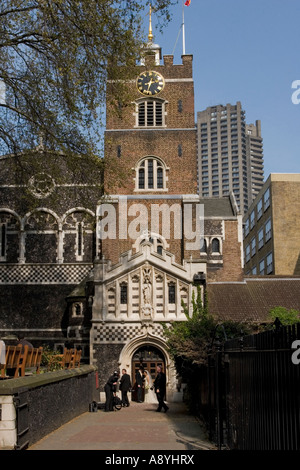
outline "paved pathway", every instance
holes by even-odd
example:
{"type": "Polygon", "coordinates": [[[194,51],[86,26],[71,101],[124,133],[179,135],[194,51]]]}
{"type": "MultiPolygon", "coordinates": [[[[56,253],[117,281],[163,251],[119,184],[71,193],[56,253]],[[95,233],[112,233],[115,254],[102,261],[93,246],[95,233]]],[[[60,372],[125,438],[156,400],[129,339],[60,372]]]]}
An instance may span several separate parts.
{"type": "Polygon", "coordinates": [[[201,450],[216,450],[215,446],[209,442],[200,422],[188,413],[183,403],[169,403],[170,410],[166,413],[162,412],[155,412],[156,405],[132,402],[130,407],[107,413],[101,410],[85,413],[74,419],[32,446],[27,450],[107,450],[111,451],[118,450],[174,450],[178,451],[201,450]]]}

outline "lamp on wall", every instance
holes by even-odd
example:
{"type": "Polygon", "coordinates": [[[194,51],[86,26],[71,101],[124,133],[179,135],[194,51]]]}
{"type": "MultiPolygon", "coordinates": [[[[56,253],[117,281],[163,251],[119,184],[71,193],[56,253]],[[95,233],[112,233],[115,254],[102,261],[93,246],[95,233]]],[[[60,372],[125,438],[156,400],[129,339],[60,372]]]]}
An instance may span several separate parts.
{"type": "Polygon", "coordinates": [[[206,274],[203,272],[198,272],[198,273],[194,275],[193,280],[194,284],[197,285],[205,285],[206,283],[206,274]]]}

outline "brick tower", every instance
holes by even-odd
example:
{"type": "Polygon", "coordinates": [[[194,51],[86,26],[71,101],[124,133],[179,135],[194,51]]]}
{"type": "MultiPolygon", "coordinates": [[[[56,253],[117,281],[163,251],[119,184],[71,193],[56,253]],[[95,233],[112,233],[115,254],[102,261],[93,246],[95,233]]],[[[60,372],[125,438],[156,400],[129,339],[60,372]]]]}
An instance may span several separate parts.
{"type": "Polygon", "coordinates": [[[156,372],[155,367],[159,362],[165,368],[168,384],[167,399],[175,399],[176,391],[175,371],[167,350],[161,323],[186,319],[181,302],[189,304],[192,296],[194,275],[205,279],[206,261],[200,261],[200,216],[199,199],[197,195],[197,164],[196,131],[194,116],[194,86],[192,72],[192,55],[183,55],[181,65],[173,65],[173,56],[165,55],[161,66],[159,46],[153,43],[150,28],[147,52],[140,65],[135,66],[134,79],[127,81],[128,92],[132,98],[128,106],[119,106],[118,113],[111,105],[110,91],[114,83],[108,83],[107,113],[105,140],[105,155],[108,169],[105,179],[107,192],[115,191],[97,207],[98,220],[97,227],[102,223],[102,233],[98,232],[98,250],[101,254],[94,268],[95,293],[94,297],[91,341],[94,362],[101,364],[104,381],[114,368],[126,368],[132,376],[133,384],[136,370],[141,362],[154,377],[156,372]],[[119,167],[125,177],[120,184],[116,183],[114,170],[119,167]]]}
{"type": "Polygon", "coordinates": [[[168,351],[163,333],[162,322],[168,325],[173,321],[186,321],[182,302],[191,309],[191,300],[197,284],[201,286],[203,292],[209,275],[213,281],[228,279],[232,271],[234,280],[239,280],[242,275],[241,260],[241,216],[237,215],[236,205],[233,197],[200,199],[197,193],[197,140],[194,116],[194,87],[191,55],[183,55],[181,65],[174,65],[172,55],[164,56],[161,65],[160,48],[154,43],[150,28],[147,51],[140,65],[135,65],[133,78],[124,82],[130,101],[125,105],[115,103],[110,92],[115,89],[115,82],[108,82],[105,142],[106,173],[105,178],[107,197],[97,206],[97,252],[99,256],[94,265],[94,292],[90,341],[91,347],[91,360],[101,368],[103,384],[114,369],[127,369],[135,383],[135,371],[142,363],[154,378],[157,364],[162,364],[167,374],[167,400],[175,400],[177,396],[176,372],[168,351]],[[119,184],[116,175],[120,169],[124,179],[119,184]],[[222,262],[226,258],[226,268],[222,262]]]}

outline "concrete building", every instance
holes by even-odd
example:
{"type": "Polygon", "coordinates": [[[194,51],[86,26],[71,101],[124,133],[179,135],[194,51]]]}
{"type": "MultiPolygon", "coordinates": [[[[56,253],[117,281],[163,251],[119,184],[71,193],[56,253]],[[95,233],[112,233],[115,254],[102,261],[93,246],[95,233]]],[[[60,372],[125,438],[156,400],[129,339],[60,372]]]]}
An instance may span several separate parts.
{"type": "Polygon", "coordinates": [[[248,166],[248,188],[249,202],[253,201],[262,187],[264,182],[263,148],[263,142],[261,132],[261,123],[258,119],[254,124],[246,124],[246,150],[248,166]]]}
{"type": "Polygon", "coordinates": [[[205,110],[197,113],[198,151],[198,190],[202,197],[221,197],[233,191],[239,208],[242,214],[247,210],[253,199],[263,183],[263,162],[261,128],[260,121],[256,121],[256,125],[247,125],[245,121],[245,112],[238,101],[235,105],[227,104],[226,106],[220,105],[209,107],[205,110]]]}
{"type": "Polygon", "coordinates": [[[245,275],[300,275],[300,241],[299,237],[300,223],[299,219],[300,207],[300,174],[276,174],[272,173],[266,181],[244,217],[244,247],[245,275]]]}

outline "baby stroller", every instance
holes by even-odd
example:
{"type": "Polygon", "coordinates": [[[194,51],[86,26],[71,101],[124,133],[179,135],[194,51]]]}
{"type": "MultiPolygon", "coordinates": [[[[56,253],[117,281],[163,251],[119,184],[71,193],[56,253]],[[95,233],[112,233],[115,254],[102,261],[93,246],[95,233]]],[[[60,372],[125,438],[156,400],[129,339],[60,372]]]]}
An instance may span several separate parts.
{"type": "Polygon", "coordinates": [[[114,395],[113,400],[113,406],[115,410],[121,410],[122,406],[122,402],[120,398],[116,395],[114,395]]]}

